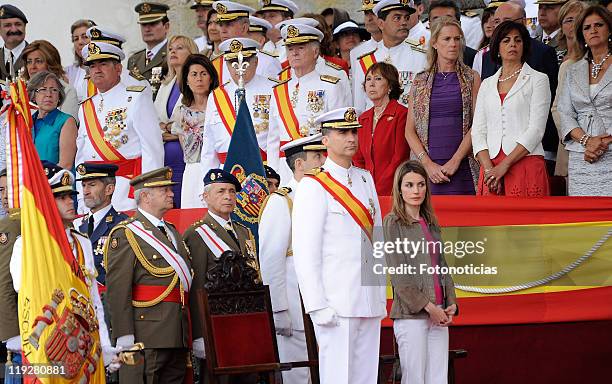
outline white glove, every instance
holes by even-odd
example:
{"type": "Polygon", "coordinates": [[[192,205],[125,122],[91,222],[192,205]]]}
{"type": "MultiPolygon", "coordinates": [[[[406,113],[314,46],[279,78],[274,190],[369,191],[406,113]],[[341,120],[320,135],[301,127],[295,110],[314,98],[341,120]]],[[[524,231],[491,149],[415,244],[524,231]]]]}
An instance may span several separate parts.
{"type": "Polygon", "coordinates": [[[206,358],[204,342],[202,337],[201,337],[194,340],[192,346],[193,353],[195,357],[200,359],[204,359],[206,358]]]}
{"type": "Polygon", "coordinates": [[[324,326],[331,327],[338,326],[339,324],[338,318],[335,310],[330,307],[325,308],[321,309],[311,312],[310,315],[311,318],[314,323],[320,326],[324,326]]]}
{"type": "Polygon", "coordinates": [[[114,347],[110,345],[105,345],[103,346],[102,347],[103,359],[105,367],[109,367],[113,361],[118,361],[118,357],[117,355],[119,351],[119,349],[114,347]]]}
{"type": "Polygon", "coordinates": [[[20,336],[16,336],[9,338],[6,342],[6,349],[9,351],[16,353],[20,353],[22,349],[21,346],[21,341],[20,336]]]}
{"type": "Polygon", "coordinates": [[[117,353],[130,348],[135,344],[135,339],[133,334],[128,334],[130,335],[125,335],[118,338],[117,337],[116,345],[117,353]]]}
{"type": "Polygon", "coordinates": [[[291,319],[287,310],[277,312],[273,313],[275,327],[277,335],[287,336],[287,337],[292,335],[291,319]]]}

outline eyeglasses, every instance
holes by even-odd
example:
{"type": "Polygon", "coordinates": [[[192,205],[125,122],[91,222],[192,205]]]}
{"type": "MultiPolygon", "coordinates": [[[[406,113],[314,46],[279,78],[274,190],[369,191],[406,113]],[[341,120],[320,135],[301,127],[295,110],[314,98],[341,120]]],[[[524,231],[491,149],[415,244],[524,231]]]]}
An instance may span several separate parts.
{"type": "Polygon", "coordinates": [[[51,88],[42,87],[43,88],[39,88],[34,92],[41,94],[46,94],[57,95],[61,92],[60,91],[58,88],[50,87],[51,88]]]}

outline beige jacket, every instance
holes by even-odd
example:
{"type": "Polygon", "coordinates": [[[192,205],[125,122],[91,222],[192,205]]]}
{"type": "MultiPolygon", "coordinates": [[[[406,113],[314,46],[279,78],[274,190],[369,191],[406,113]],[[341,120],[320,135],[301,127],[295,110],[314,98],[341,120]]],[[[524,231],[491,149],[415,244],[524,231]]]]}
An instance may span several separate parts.
{"type": "MultiPolygon", "coordinates": [[[[430,302],[435,303],[434,281],[431,275],[419,273],[421,263],[431,267],[431,261],[429,253],[416,252],[413,258],[403,253],[386,253],[385,259],[388,267],[396,267],[404,264],[416,266],[416,274],[399,274],[391,275],[391,281],[393,288],[393,301],[389,318],[394,319],[406,319],[427,318],[428,314],[423,308],[430,302]]],[[[412,222],[409,226],[399,223],[395,214],[391,213],[384,218],[383,225],[384,237],[386,242],[394,242],[398,239],[419,242],[425,237],[418,221],[412,222]]],[[[444,307],[456,304],[456,300],[453,280],[450,274],[440,275],[444,298],[444,307]]],[[[442,241],[439,230],[430,226],[430,231],[435,240],[442,241]]],[[[448,266],[442,253],[439,264],[442,268],[448,266]]]]}

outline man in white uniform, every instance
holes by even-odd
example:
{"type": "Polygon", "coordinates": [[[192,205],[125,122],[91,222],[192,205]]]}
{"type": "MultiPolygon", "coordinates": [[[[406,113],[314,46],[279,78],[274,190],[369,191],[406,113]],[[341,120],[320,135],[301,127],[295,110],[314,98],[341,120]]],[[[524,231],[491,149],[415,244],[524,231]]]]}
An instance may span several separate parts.
{"type": "Polygon", "coordinates": [[[258,12],[262,18],[266,20],[275,27],[267,32],[267,34],[269,41],[264,45],[263,50],[271,53],[278,57],[282,54],[284,55],[284,47],[280,31],[282,25],[278,25],[287,20],[293,19],[298,10],[298,6],[291,0],[262,0],[262,6],[258,12]]]}
{"type": "Polygon", "coordinates": [[[257,53],[258,43],[252,39],[244,38],[234,38],[224,41],[220,46],[220,50],[224,52],[225,61],[229,65],[227,81],[212,92],[208,98],[205,119],[205,142],[201,154],[201,161],[202,171],[205,173],[214,168],[222,168],[226,158],[235,122],[236,115],[239,104],[236,94],[239,78],[237,71],[231,64],[236,62],[240,52],[248,66],[244,75],[245,100],[248,106],[262,156],[263,161],[268,160],[268,165],[275,169],[278,161],[278,156],[275,157],[276,161],[267,159],[267,147],[269,131],[269,120],[272,88],[277,83],[256,73],[260,65],[257,53]]]}
{"type": "MultiPolygon", "coordinates": [[[[340,83],[340,78],[321,73],[316,68],[320,50],[320,42],[323,38],[323,33],[316,28],[308,25],[291,23],[284,26],[281,31],[287,50],[287,55],[291,69],[291,77],[274,87],[270,112],[270,131],[268,137],[268,156],[269,160],[285,157],[279,151],[280,147],[288,142],[313,133],[318,130],[314,120],[325,112],[350,104],[350,91],[340,83]]],[[[291,179],[292,173],[285,161],[274,160],[273,164],[278,164],[277,168],[269,164],[278,171],[281,176],[281,181],[291,179]]]]}
{"type": "MultiPolygon", "coordinates": [[[[77,217],[74,207],[72,198],[77,192],[73,188],[75,177],[70,171],[66,170],[51,162],[43,161],[43,167],[48,179],[58,210],[63,222],[68,240],[76,261],[82,253],[85,264],[81,266],[85,275],[85,281],[89,289],[90,299],[94,307],[98,323],[100,340],[103,353],[104,365],[109,366],[109,370],[114,371],[120,368],[117,358],[117,349],[111,346],[108,329],[105,320],[103,307],[98,290],[98,285],[96,281],[96,271],[91,244],[87,237],[72,228],[72,222],[77,217]]],[[[14,290],[18,293],[21,287],[23,248],[23,240],[20,235],[15,241],[10,262],[10,269],[14,290]]],[[[21,343],[20,336],[15,336],[7,341],[7,349],[16,352],[21,351],[21,343]]]]}
{"type": "MultiPolygon", "coordinates": [[[[364,25],[367,31],[371,34],[371,38],[351,50],[350,57],[351,64],[360,56],[375,49],[377,44],[382,38],[382,33],[378,25],[378,19],[373,10],[374,6],[378,3],[378,0],[362,0],[362,5],[360,11],[364,12],[364,25]]],[[[351,67],[351,76],[354,73],[355,69],[351,67]]]]}
{"type": "MultiPolygon", "coordinates": [[[[213,8],[218,12],[217,20],[219,24],[221,41],[237,38],[248,38],[250,25],[249,16],[253,14],[255,10],[248,6],[230,1],[214,1],[213,8]]],[[[266,77],[276,77],[281,69],[280,63],[272,54],[257,50],[256,54],[259,62],[257,74],[266,77]]],[[[229,67],[225,61],[224,56],[222,55],[213,60],[213,64],[218,72],[220,85],[227,81],[229,67]]]]}
{"type": "MultiPolygon", "coordinates": [[[[270,287],[270,291],[280,357],[281,362],[306,361],[308,357],[301,304],[291,245],[291,216],[293,201],[299,182],[307,171],[320,167],[325,160],[324,147],[321,142],[321,135],[318,134],[292,141],[281,148],[287,156],[287,162],[293,173],[293,178],[283,187],[271,194],[262,210],[259,227],[259,241],[260,247],[259,260],[263,282],[270,287]]],[[[309,368],[300,368],[283,372],[284,383],[309,384],[309,368]]]]}
{"type": "Polygon", "coordinates": [[[404,0],[382,0],[374,7],[373,11],[378,17],[378,24],[382,32],[382,41],[378,42],[374,50],[358,57],[351,65],[353,69],[353,91],[354,105],[357,110],[365,110],[371,108],[373,104],[366,95],[363,85],[366,71],[373,63],[383,61],[395,66],[399,73],[400,83],[403,88],[403,93],[398,101],[404,105],[407,105],[410,86],[416,74],[425,69],[427,59],[423,49],[408,42],[410,15],[416,11],[412,5],[412,1],[404,0]]]}
{"type": "MultiPolygon", "coordinates": [[[[154,107],[150,90],[142,86],[127,86],[121,82],[122,67],[121,62],[125,56],[121,49],[108,43],[96,42],[83,48],[84,63],[89,67],[90,77],[98,91],[95,95],[83,101],[79,109],[79,119],[80,123],[77,138],[76,164],[87,162],[102,162],[114,164],[118,166],[116,187],[112,202],[114,207],[119,211],[134,209],[133,193],[129,185],[129,180],[142,173],[163,166],[164,152],[159,123],[154,107]]],[[[85,213],[84,202],[79,198],[79,212],[85,213]]]]}
{"type": "Polygon", "coordinates": [[[356,110],[350,107],[337,109],[320,116],[316,121],[321,125],[324,143],[328,152],[328,157],[321,169],[308,173],[300,182],[294,201],[293,212],[292,239],[295,268],[305,310],[312,318],[319,348],[319,370],[322,384],[372,384],[377,383],[381,320],[386,314],[385,284],[367,286],[362,283],[362,272],[372,268],[372,252],[373,228],[382,224],[381,213],[373,179],[369,172],[351,165],[352,158],[357,149],[357,130],[359,126],[356,110]]]}

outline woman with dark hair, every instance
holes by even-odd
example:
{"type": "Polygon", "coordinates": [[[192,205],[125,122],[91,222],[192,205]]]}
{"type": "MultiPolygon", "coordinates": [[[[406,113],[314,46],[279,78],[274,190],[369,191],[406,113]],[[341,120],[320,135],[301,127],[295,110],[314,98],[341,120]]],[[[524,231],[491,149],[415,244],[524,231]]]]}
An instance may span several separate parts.
{"type": "Polygon", "coordinates": [[[210,92],[219,86],[218,76],[210,60],[200,53],[188,56],[180,72],[180,83],[182,95],[181,105],[172,117],[172,133],[178,136],[184,155],[185,169],[183,174],[181,190],[181,208],[193,208],[204,207],[200,195],[203,189],[203,172],[200,166],[201,151],[205,139],[204,134],[204,122],[207,102],[210,92]]]}
{"type": "MultiPolygon", "coordinates": [[[[438,384],[447,383],[449,336],[448,327],[459,310],[456,303],[454,282],[450,273],[418,273],[391,274],[391,282],[393,289],[393,301],[389,317],[394,320],[394,333],[398,344],[403,383],[425,383],[438,384]]],[[[392,195],[392,211],[383,219],[383,228],[385,243],[408,242],[416,243],[427,242],[427,247],[421,247],[413,254],[407,254],[396,250],[385,255],[387,266],[402,268],[407,265],[414,267],[416,271],[421,271],[421,265],[435,270],[439,267],[444,269],[448,266],[444,257],[440,227],[432,206],[427,172],[419,162],[413,160],[402,163],[395,172],[392,195]]]]}
{"type": "Polygon", "coordinates": [[[431,28],[432,32],[428,49],[428,69],[415,76],[410,92],[408,119],[405,129],[406,138],[411,148],[411,158],[419,160],[426,169],[432,183],[431,194],[460,195],[474,195],[476,182],[478,177],[478,166],[471,152],[472,146],[470,132],[476,98],[480,85],[480,79],[477,73],[463,63],[461,57],[465,42],[461,26],[455,18],[441,17],[432,23],[431,28]]]}
{"type": "Polygon", "coordinates": [[[503,21],[494,31],[491,42],[491,58],[501,67],[495,74],[482,82],[477,100],[471,134],[473,145],[473,151],[480,164],[480,173],[478,183],[478,195],[501,195],[523,197],[539,197],[549,195],[549,187],[542,144],[551,98],[548,76],[533,69],[525,62],[529,54],[531,38],[524,24],[511,21],[503,21]]]}
{"type": "Polygon", "coordinates": [[[363,128],[358,130],[358,149],[353,158],[354,165],[368,170],[373,176],[378,195],[383,196],[390,196],[392,188],[393,174],[398,165],[409,158],[409,148],[402,131],[406,124],[407,108],[398,103],[398,99],[402,92],[399,81],[399,73],[393,65],[383,62],[378,62],[370,67],[365,76],[364,89],[368,97],[374,103],[373,107],[361,114],[358,121],[363,128]]]}
{"type": "Polygon", "coordinates": [[[583,58],[567,68],[565,81],[560,93],[557,109],[561,125],[559,129],[561,139],[569,152],[568,171],[568,187],[570,196],[583,195],[612,196],[612,116],[612,71],[610,67],[612,60],[612,13],[602,6],[590,6],[575,20],[575,36],[583,58]]]}
{"type": "Polygon", "coordinates": [[[77,128],[75,118],[59,110],[58,107],[64,99],[65,95],[64,89],[59,78],[53,73],[46,71],[36,73],[28,82],[27,89],[30,100],[39,107],[33,115],[34,126],[32,131],[34,143],[40,159],[50,161],[66,169],[72,169],[76,154],[76,146],[77,128]]]}
{"type": "Polygon", "coordinates": [[[218,16],[216,11],[213,7],[209,12],[207,18],[207,33],[209,46],[200,52],[210,59],[212,60],[217,57],[223,53],[219,50],[219,46],[221,42],[221,38],[219,24],[217,20],[218,16]]]}
{"type": "Polygon", "coordinates": [[[45,40],[35,40],[24,48],[22,55],[25,64],[23,76],[27,81],[38,72],[48,71],[56,75],[65,91],[65,97],[58,107],[61,111],[67,113],[78,120],[78,108],[79,108],[76,89],[69,84],[64,69],[61,65],[61,58],[57,49],[49,42],[45,40]]]}
{"type": "Polygon", "coordinates": [[[490,42],[490,39],[494,30],[493,18],[491,17],[495,14],[496,7],[488,7],[483,10],[481,21],[481,26],[483,33],[483,37],[479,45],[479,49],[482,49],[488,46],[490,42]]]}
{"type": "Polygon", "coordinates": [[[81,89],[86,87],[82,83],[86,81],[85,79],[87,72],[85,66],[83,65],[82,50],[90,41],[90,39],[86,32],[91,27],[96,25],[92,20],[82,19],[73,23],[70,28],[71,36],[71,40],[73,44],[74,58],[74,63],[71,65],[64,68],[69,84],[73,86],[76,89],[81,89]]]}

